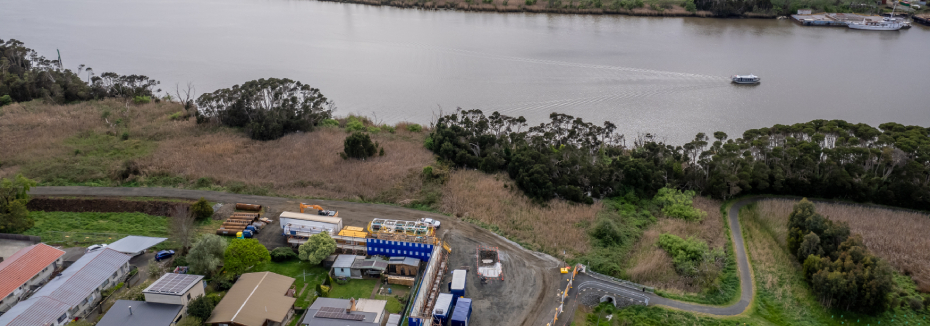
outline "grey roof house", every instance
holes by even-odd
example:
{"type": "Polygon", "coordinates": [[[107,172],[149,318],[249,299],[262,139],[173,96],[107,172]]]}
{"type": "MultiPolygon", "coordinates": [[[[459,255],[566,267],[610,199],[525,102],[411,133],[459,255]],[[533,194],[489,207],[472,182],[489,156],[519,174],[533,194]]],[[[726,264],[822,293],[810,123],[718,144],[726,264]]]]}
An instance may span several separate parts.
{"type": "Polygon", "coordinates": [[[184,306],[176,304],[170,304],[146,302],[142,301],[118,300],[107,312],[105,316],[95,325],[98,326],[170,326],[179,321],[183,315],[183,311],[184,306]]]}
{"type": "Polygon", "coordinates": [[[0,317],[0,326],[33,326],[38,325],[57,326],[65,324],[77,317],[82,317],[101,299],[101,291],[120,283],[129,270],[129,256],[108,248],[104,248],[86,254],[50,281],[27,300],[21,301],[0,317]]]}
{"type": "Polygon", "coordinates": [[[386,313],[385,307],[388,301],[382,300],[360,299],[340,299],[323,297],[319,297],[314,302],[307,310],[304,318],[299,324],[303,326],[368,326],[381,325],[386,313]]]}

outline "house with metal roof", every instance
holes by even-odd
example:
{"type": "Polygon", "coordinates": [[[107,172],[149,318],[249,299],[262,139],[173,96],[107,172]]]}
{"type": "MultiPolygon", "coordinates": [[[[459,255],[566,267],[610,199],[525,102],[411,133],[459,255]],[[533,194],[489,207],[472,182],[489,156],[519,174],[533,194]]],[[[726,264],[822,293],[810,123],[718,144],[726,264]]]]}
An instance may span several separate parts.
{"type": "Polygon", "coordinates": [[[386,315],[386,307],[387,301],[383,300],[361,299],[341,299],[321,297],[315,300],[313,304],[309,307],[303,319],[299,325],[308,326],[367,326],[382,325],[382,320],[386,315]]]}
{"type": "Polygon", "coordinates": [[[105,247],[86,254],[51,280],[28,299],[18,303],[0,317],[0,326],[33,326],[38,325],[57,326],[65,324],[76,318],[82,318],[101,298],[101,292],[123,281],[129,270],[129,263],[130,256],[105,247]]]}
{"type": "Polygon", "coordinates": [[[355,260],[356,260],[357,256],[353,255],[338,255],[333,265],[332,269],[332,273],[334,277],[344,278],[348,278],[352,277],[351,267],[355,260]]]}
{"type": "Polygon", "coordinates": [[[179,321],[183,316],[184,306],[176,304],[153,303],[151,302],[126,300],[118,300],[113,305],[95,326],[170,326],[179,321]]]}
{"type": "Polygon", "coordinates": [[[388,265],[387,261],[378,257],[365,258],[362,256],[357,256],[351,267],[351,273],[353,278],[361,278],[365,276],[372,277],[377,277],[384,273],[388,265]]]}
{"type": "Polygon", "coordinates": [[[168,239],[166,238],[151,237],[139,236],[127,236],[108,245],[108,248],[127,254],[131,256],[136,256],[141,254],[148,249],[168,239]]]}
{"type": "Polygon", "coordinates": [[[205,295],[204,285],[202,280],[205,276],[189,274],[183,274],[167,273],[142,291],[146,302],[170,304],[176,304],[186,308],[187,304],[195,298],[205,295]]]}
{"type": "Polygon", "coordinates": [[[293,305],[296,299],[288,294],[291,287],[296,279],[270,272],[244,273],[223,298],[215,308],[211,316],[205,322],[206,324],[222,326],[279,326],[291,318],[294,312],[293,305]]]}
{"type": "Polygon", "coordinates": [[[0,262],[0,289],[0,313],[6,312],[14,305],[28,296],[32,292],[49,280],[50,276],[62,266],[62,258],[65,252],[42,243],[38,243],[21,249],[0,262]]]}
{"type": "Polygon", "coordinates": [[[387,272],[391,274],[399,275],[404,276],[416,276],[419,270],[421,260],[412,257],[394,256],[389,259],[387,267],[387,272]]]}

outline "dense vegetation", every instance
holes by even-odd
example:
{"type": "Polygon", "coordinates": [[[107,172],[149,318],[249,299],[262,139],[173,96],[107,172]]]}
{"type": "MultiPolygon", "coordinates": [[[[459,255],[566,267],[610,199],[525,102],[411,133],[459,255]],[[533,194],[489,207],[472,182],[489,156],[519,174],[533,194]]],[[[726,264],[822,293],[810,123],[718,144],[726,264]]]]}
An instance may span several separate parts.
{"type": "Polygon", "coordinates": [[[379,153],[379,147],[380,149],[380,155],[384,156],[384,149],[377,143],[372,141],[369,135],[366,133],[355,131],[351,135],[347,136],[344,142],[344,150],[341,154],[344,159],[352,158],[359,159],[365,159],[379,153]]]}
{"type": "Polygon", "coordinates": [[[23,42],[13,39],[4,41],[0,38],[0,107],[8,100],[18,102],[29,101],[35,99],[43,99],[59,103],[67,103],[92,99],[98,99],[110,97],[131,99],[147,102],[154,96],[152,89],[160,83],[142,75],[121,75],[111,72],[105,72],[98,76],[94,74],[92,68],[80,64],[76,72],[64,68],[60,60],[51,60],[39,55],[32,49],[25,47],[23,42]]]}
{"type": "Polygon", "coordinates": [[[34,224],[34,220],[30,215],[27,206],[29,198],[28,193],[30,188],[36,186],[35,182],[18,174],[15,178],[7,179],[6,178],[0,179],[0,233],[19,233],[32,228],[34,224]]]}
{"type": "Polygon", "coordinates": [[[759,193],[847,199],[920,209],[930,209],[930,128],[885,123],[876,128],[863,124],[853,124],[840,120],[815,120],[810,122],[748,130],[740,138],[732,139],[724,132],[715,132],[713,143],[703,132],[682,146],[666,145],[648,134],[635,138],[629,148],[624,136],[616,132],[616,126],[609,122],[598,126],[564,114],[552,113],[549,122],[525,129],[527,125],[523,117],[514,118],[496,113],[486,117],[480,110],[461,110],[439,118],[425,145],[442,159],[458,166],[481,169],[486,172],[507,171],[528,196],[542,200],[558,197],[573,201],[590,203],[593,199],[621,195],[629,191],[650,196],[666,185],[724,199],[739,195],[759,193]]]}
{"type": "Polygon", "coordinates": [[[277,139],[288,133],[303,131],[310,131],[320,122],[331,117],[334,105],[316,89],[300,82],[287,79],[270,78],[249,81],[243,84],[201,95],[196,102],[198,109],[196,114],[198,123],[214,120],[230,127],[245,128],[252,138],[258,140],[270,140],[277,139]]]}
{"type": "Polygon", "coordinates": [[[789,217],[788,226],[788,250],[796,255],[797,259],[803,264],[805,277],[811,282],[813,291],[825,307],[838,307],[845,310],[873,312],[884,310],[888,302],[888,295],[893,289],[892,271],[888,264],[872,254],[862,242],[861,236],[857,235],[850,236],[849,227],[844,223],[835,223],[816,213],[814,204],[805,199],[798,203],[789,217]]]}
{"type": "Polygon", "coordinates": [[[684,239],[669,233],[665,233],[659,238],[658,245],[667,251],[672,258],[676,269],[680,274],[688,276],[697,276],[710,282],[715,279],[719,270],[716,265],[721,265],[725,259],[725,255],[723,250],[709,250],[707,243],[697,239],[692,238],[684,239]]]}

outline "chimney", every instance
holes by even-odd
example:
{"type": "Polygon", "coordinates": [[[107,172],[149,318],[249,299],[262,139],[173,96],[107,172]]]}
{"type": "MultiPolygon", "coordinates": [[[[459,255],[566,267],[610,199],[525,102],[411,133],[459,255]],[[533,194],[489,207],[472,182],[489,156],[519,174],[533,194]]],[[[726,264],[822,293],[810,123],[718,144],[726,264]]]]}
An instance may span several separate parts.
{"type": "Polygon", "coordinates": [[[132,315],[132,313],[131,306],[128,306],[130,315],[132,315]]]}
{"type": "Polygon", "coordinates": [[[351,312],[356,310],[356,301],[354,298],[350,298],[350,306],[347,310],[347,313],[351,312]]]}

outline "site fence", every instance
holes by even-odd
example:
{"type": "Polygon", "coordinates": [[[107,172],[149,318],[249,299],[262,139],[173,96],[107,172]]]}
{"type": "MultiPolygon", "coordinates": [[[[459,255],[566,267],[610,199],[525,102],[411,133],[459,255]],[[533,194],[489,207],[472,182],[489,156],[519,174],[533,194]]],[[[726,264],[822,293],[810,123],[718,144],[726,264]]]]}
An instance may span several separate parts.
{"type": "Polygon", "coordinates": [[[625,286],[638,290],[642,290],[646,292],[654,293],[655,288],[620,279],[606,275],[595,272],[588,269],[587,266],[584,266],[585,275],[586,274],[592,277],[603,281],[616,283],[625,286]]]}

